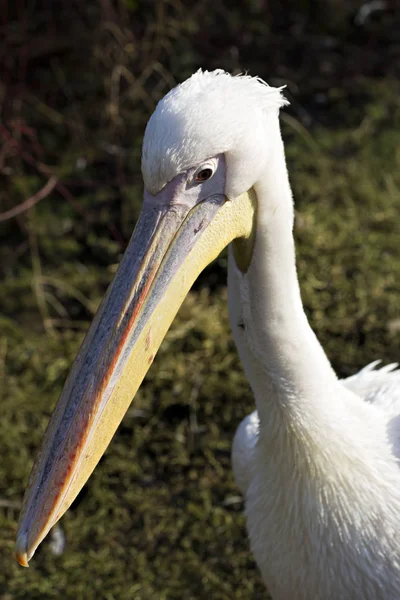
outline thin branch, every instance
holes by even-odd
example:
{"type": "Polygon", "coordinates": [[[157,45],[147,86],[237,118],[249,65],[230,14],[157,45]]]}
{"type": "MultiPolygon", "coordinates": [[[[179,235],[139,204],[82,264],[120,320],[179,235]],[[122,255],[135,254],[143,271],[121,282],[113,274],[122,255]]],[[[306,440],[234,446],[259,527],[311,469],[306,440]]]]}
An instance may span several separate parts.
{"type": "Polygon", "coordinates": [[[47,197],[53,190],[56,186],[58,182],[58,178],[52,175],[42,189],[22,203],[7,211],[0,213],[0,222],[3,222],[9,220],[22,213],[28,210],[38,203],[41,200],[47,197]]]}

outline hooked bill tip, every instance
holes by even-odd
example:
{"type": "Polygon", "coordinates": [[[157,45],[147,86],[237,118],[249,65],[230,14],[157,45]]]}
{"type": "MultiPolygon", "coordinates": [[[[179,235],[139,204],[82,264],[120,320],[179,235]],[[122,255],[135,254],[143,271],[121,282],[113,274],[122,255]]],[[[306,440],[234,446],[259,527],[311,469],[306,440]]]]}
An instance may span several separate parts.
{"type": "Polygon", "coordinates": [[[19,533],[16,544],[16,556],[17,560],[21,566],[25,567],[29,567],[28,561],[29,561],[27,550],[27,533],[19,533]]]}

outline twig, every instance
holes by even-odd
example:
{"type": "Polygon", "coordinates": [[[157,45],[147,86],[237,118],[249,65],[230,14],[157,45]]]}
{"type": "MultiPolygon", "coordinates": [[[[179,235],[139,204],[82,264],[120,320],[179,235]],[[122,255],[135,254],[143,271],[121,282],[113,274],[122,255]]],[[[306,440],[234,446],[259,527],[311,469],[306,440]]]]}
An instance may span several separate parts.
{"type": "MultiPolygon", "coordinates": [[[[48,184],[37,194],[42,193],[53,178],[57,179],[55,180],[52,190],[55,187],[62,197],[70,203],[78,213],[82,215],[85,221],[89,223],[90,221],[85,211],[83,210],[65,185],[52,175],[50,167],[38,161],[29,153],[23,150],[17,140],[15,140],[5,127],[0,124],[0,135],[6,138],[8,144],[17,149],[20,157],[26,162],[32,166],[43,175],[50,177],[48,184]]],[[[108,223],[107,227],[113,237],[119,244],[121,248],[125,248],[125,242],[121,234],[117,231],[115,227],[108,223]]],[[[8,213],[17,209],[10,209],[12,210],[5,213],[0,213],[0,222],[12,217],[3,216],[10,214],[8,213]]],[[[1,153],[0,155],[0,171],[1,169],[1,153]]],[[[34,198],[38,195],[36,195],[31,198],[34,198]]],[[[37,201],[41,199],[40,197],[37,201]]]]}
{"type": "Polygon", "coordinates": [[[22,213],[30,209],[40,201],[48,196],[56,186],[58,182],[58,177],[52,176],[43,187],[43,188],[22,203],[11,209],[0,214],[0,222],[3,222],[9,220],[22,213]]]}

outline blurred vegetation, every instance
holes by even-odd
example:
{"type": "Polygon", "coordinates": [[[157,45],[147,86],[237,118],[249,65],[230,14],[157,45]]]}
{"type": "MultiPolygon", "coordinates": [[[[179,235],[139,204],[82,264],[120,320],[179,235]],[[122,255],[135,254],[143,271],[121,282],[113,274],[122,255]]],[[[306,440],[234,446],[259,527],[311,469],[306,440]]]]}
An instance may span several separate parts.
{"type": "Polygon", "coordinates": [[[281,116],[296,204],[296,234],[299,273],[304,302],[310,321],[338,372],[345,377],[376,358],[391,362],[398,357],[400,318],[398,301],[400,272],[398,225],[400,201],[399,15],[394,4],[335,0],[210,2],[116,0],[90,1],[22,0],[10,3],[0,16],[0,181],[0,396],[2,415],[0,422],[0,600],[68,598],[198,599],[267,598],[247,544],[241,502],[230,472],[230,445],[236,426],[254,405],[231,339],[226,312],[225,254],[200,277],[169,333],[146,380],[104,458],[62,523],[66,538],[65,553],[55,557],[48,541],[41,547],[28,571],[15,564],[13,549],[19,506],[35,452],[83,335],[125,249],[141,205],[140,148],[144,126],[159,97],[199,67],[250,71],[277,85],[286,84],[292,107],[281,116]]]}

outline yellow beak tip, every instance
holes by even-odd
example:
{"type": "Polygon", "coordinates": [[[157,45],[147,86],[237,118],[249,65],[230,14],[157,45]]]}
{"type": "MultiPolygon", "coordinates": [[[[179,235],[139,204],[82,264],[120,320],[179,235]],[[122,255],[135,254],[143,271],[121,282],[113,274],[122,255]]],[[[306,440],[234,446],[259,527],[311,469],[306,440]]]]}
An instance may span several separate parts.
{"type": "Polygon", "coordinates": [[[26,534],[20,534],[17,539],[16,548],[16,557],[19,564],[24,567],[29,567],[28,560],[29,562],[27,551],[27,538],[26,534]]]}

